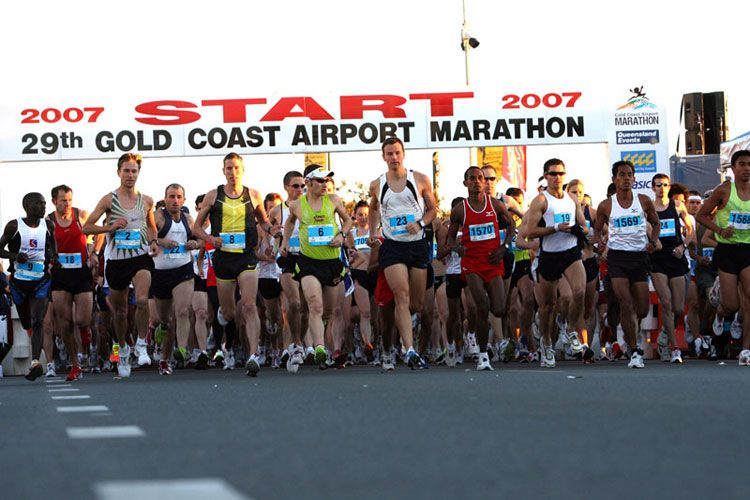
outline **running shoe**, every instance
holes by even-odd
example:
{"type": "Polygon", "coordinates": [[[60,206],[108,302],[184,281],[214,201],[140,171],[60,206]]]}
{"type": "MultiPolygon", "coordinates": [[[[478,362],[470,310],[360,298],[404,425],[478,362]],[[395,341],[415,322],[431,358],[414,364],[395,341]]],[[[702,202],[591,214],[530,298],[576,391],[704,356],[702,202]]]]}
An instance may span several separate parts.
{"type": "Polygon", "coordinates": [[[224,369],[227,370],[234,370],[234,362],[235,364],[234,355],[234,351],[230,349],[231,350],[225,351],[224,352],[224,356],[222,357],[224,360],[224,369]]]}
{"type": "Polygon", "coordinates": [[[715,336],[721,336],[723,333],[723,326],[724,322],[723,317],[721,317],[717,314],[716,314],[712,323],[712,330],[715,336]]]}
{"type": "Polygon", "coordinates": [[[447,354],[447,349],[442,349],[437,352],[434,358],[434,364],[444,364],[447,354]]]}
{"type": "Polygon", "coordinates": [[[286,363],[286,367],[288,372],[293,373],[297,373],[300,367],[304,362],[304,349],[300,346],[293,345],[293,348],[291,345],[291,355],[286,363]]]}
{"type": "Polygon", "coordinates": [[[531,363],[535,363],[540,361],[540,353],[537,351],[534,352],[529,354],[528,362],[531,363]]]}
{"type": "Polygon", "coordinates": [[[26,380],[33,381],[42,376],[44,372],[43,368],[41,364],[38,360],[33,360],[30,367],[28,372],[25,376],[26,380]]]}
{"type": "Polygon", "coordinates": [[[700,357],[704,356],[707,352],[707,351],[708,350],[704,351],[704,340],[702,337],[698,337],[693,340],[693,344],[696,357],[700,357]]]}
{"type": "Polygon", "coordinates": [[[258,372],[260,371],[260,364],[258,358],[256,354],[252,354],[247,360],[245,367],[246,371],[246,375],[250,377],[257,377],[258,372]]]}
{"type": "Polygon", "coordinates": [[[750,366],[750,350],[745,349],[740,352],[739,359],[739,365],[742,366],[750,366]]]}
{"type": "Polygon", "coordinates": [[[83,378],[81,368],[78,366],[73,366],[70,370],[65,380],[68,381],[72,381],[79,380],[83,378]]]}
{"type": "Polygon", "coordinates": [[[603,361],[614,361],[614,359],[612,355],[612,346],[610,342],[606,342],[604,346],[601,348],[600,353],[600,360],[603,361]]]}
{"type": "Polygon", "coordinates": [[[476,339],[476,334],[473,332],[468,332],[466,335],[466,354],[474,358],[475,358],[479,355],[480,349],[476,339]]]}
{"type": "Polygon", "coordinates": [[[582,357],[584,364],[593,364],[595,361],[594,357],[595,355],[594,351],[587,345],[583,343],[583,348],[582,357]]]}
{"type": "Polygon", "coordinates": [[[661,361],[670,362],[671,358],[671,353],[669,347],[669,341],[668,336],[665,330],[661,329],[657,339],[658,350],[661,361]]]}
{"type": "Polygon", "coordinates": [[[677,348],[671,351],[670,363],[683,363],[683,361],[680,349],[677,348]]]}
{"type": "Polygon", "coordinates": [[[455,368],[457,360],[457,355],[455,345],[455,343],[449,343],[447,349],[446,363],[449,368],[455,368]]]}
{"type": "Polygon", "coordinates": [[[419,369],[427,369],[430,367],[425,360],[419,356],[419,355],[412,347],[407,353],[407,364],[412,370],[419,369]]]}
{"type": "Polygon", "coordinates": [[[323,345],[318,345],[314,351],[314,362],[321,370],[325,370],[327,367],[327,357],[328,357],[326,349],[323,345]]]}
{"type": "Polygon", "coordinates": [[[527,350],[521,350],[517,359],[520,363],[524,363],[525,364],[530,362],[530,358],[531,356],[529,351],[527,350]]]}
{"type": "Polygon", "coordinates": [[[208,363],[209,359],[206,351],[200,351],[195,362],[194,366],[196,370],[206,370],[208,367],[208,363]]]}
{"type": "Polygon", "coordinates": [[[126,345],[120,349],[120,353],[119,360],[117,366],[118,371],[118,375],[123,378],[129,377],[131,373],[130,359],[130,348],[126,345]]]}
{"type": "Polygon", "coordinates": [[[612,361],[617,360],[623,357],[625,357],[625,352],[624,352],[620,343],[616,342],[612,344],[612,361]]]}
{"type": "Polygon", "coordinates": [[[184,368],[185,364],[188,359],[188,355],[187,350],[183,347],[179,347],[174,350],[173,356],[177,363],[177,368],[184,368]]]}
{"type": "Polygon", "coordinates": [[[730,333],[733,339],[738,340],[742,338],[743,334],[742,318],[738,311],[735,315],[730,327],[730,333]]]}
{"type": "Polygon", "coordinates": [[[571,345],[571,349],[575,355],[584,351],[584,346],[579,339],[578,332],[574,331],[566,333],[567,343],[571,345]]]}
{"type": "Polygon", "coordinates": [[[225,368],[224,358],[224,354],[222,350],[217,350],[214,355],[213,360],[215,366],[221,368],[225,368]]]}
{"type": "Polygon", "coordinates": [[[556,365],[555,353],[554,348],[550,346],[544,349],[544,354],[541,360],[541,367],[546,368],[554,368],[556,365]]]}
{"type": "Polygon", "coordinates": [[[480,352],[478,359],[476,371],[495,371],[491,365],[488,353],[485,352],[483,353],[480,352]]]}
{"type": "Polygon", "coordinates": [[[628,364],[628,368],[643,368],[645,367],[642,355],[637,349],[633,353],[628,364]]]}
{"type": "Polygon", "coordinates": [[[112,363],[117,363],[119,362],[120,354],[120,347],[118,343],[113,343],[111,352],[109,360],[112,363]]]}
{"type": "Polygon", "coordinates": [[[151,366],[151,359],[148,354],[147,345],[145,339],[141,339],[139,338],[135,345],[135,352],[138,358],[137,362],[139,367],[147,366],[151,366]]]}
{"type": "Polygon", "coordinates": [[[717,360],[718,356],[716,348],[712,343],[709,348],[708,359],[711,360],[717,360]]]}
{"type": "Polygon", "coordinates": [[[382,370],[387,372],[390,371],[394,371],[395,367],[393,359],[393,355],[385,351],[382,357],[382,370]]]}
{"type": "Polygon", "coordinates": [[[167,360],[160,360],[158,370],[160,375],[172,375],[173,372],[171,366],[167,360]]]}
{"type": "Polygon", "coordinates": [[[52,378],[57,376],[55,368],[54,363],[47,363],[47,370],[45,374],[46,379],[47,378],[52,378]]]}
{"type": "Polygon", "coordinates": [[[340,369],[344,368],[347,360],[347,355],[338,349],[337,351],[335,351],[333,356],[334,366],[336,369],[340,369]]]}

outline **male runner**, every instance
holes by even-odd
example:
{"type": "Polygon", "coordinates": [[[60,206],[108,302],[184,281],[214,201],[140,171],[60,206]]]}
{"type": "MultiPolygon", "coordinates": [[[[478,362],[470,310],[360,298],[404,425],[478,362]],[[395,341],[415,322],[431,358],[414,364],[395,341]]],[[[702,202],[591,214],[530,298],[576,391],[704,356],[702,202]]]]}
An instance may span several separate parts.
{"type": "MultiPolygon", "coordinates": [[[[738,150],[731,156],[731,166],[734,176],[734,181],[728,181],[718,186],[703,204],[696,217],[699,223],[714,232],[714,236],[718,243],[714,251],[713,257],[718,266],[721,295],[721,302],[717,312],[719,319],[730,317],[742,308],[745,318],[750,317],[750,239],[750,150],[738,150]],[[715,209],[715,218],[711,217],[715,209]]],[[[739,356],[739,365],[750,366],[750,321],[746,320],[743,323],[742,350],[739,356]]]]}
{"type": "MultiPolygon", "coordinates": [[[[282,291],[286,298],[287,302],[286,316],[291,336],[292,343],[288,346],[286,354],[282,358],[286,365],[287,371],[294,374],[304,362],[303,333],[306,328],[306,320],[302,314],[302,305],[300,285],[293,277],[300,251],[299,228],[298,219],[289,238],[287,254],[279,257],[276,261],[282,272],[280,280],[282,291]]],[[[269,212],[269,220],[274,226],[278,225],[283,227],[289,215],[289,204],[297,200],[304,193],[305,185],[305,180],[301,172],[295,171],[289,171],[284,176],[283,180],[284,188],[287,194],[287,199],[283,204],[277,205],[269,212]]]]}
{"type": "Polygon", "coordinates": [[[582,352],[583,347],[578,338],[578,332],[582,332],[585,327],[583,318],[586,278],[577,233],[582,236],[585,226],[583,211],[577,199],[563,190],[564,178],[566,174],[565,165],[561,160],[552,158],[544,163],[544,176],[547,181],[547,189],[534,198],[525,217],[528,218],[528,239],[540,238],[540,253],[538,257],[538,273],[540,330],[542,335],[542,367],[555,367],[554,343],[551,335],[554,322],[554,307],[558,290],[558,281],[564,276],[570,286],[572,297],[569,314],[575,331],[565,333],[573,353],[582,352]]]}
{"type": "Polygon", "coordinates": [[[435,219],[437,212],[430,179],[422,173],[406,169],[403,164],[405,154],[403,141],[396,137],[390,137],[383,142],[381,149],[383,159],[388,165],[388,171],[371,182],[369,191],[370,197],[369,226],[371,233],[369,241],[372,246],[377,239],[374,230],[382,224],[383,243],[379,251],[380,264],[395,298],[395,320],[403,348],[407,350],[407,362],[412,369],[427,366],[414,349],[411,314],[422,310],[431,248],[430,242],[425,239],[424,228],[435,219]]]}
{"type": "MultiPolygon", "coordinates": [[[[14,219],[7,223],[0,239],[0,258],[10,259],[10,291],[22,325],[25,330],[32,329],[32,360],[30,368],[25,378],[32,381],[44,374],[40,360],[43,338],[43,322],[48,303],[50,280],[49,267],[58,260],[54,236],[54,224],[44,218],[46,206],[44,198],[40,193],[33,192],[24,195],[22,202],[26,217],[14,219]]],[[[52,361],[52,350],[46,353],[48,364],[52,361]]]]}
{"type": "Polygon", "coordinates": [[[452,209],[446,246],[454,248],[461,257],[461,273],[474,300],[477,314],[477,339],[480,351],[477,364],[477,370],[493,370],[487,351],[488,332],[489,328],[488,319],[489,313],[498,318],[502,316],[505,308],[505,291],[502,279],[504,273],[503,264],[503,257],[515,233],[514,227],[511,217],[503,203],[485,193],[485,180],[481,169],[477,167],[469,167],[464,174],[464,183],[468,191],[468,197],[452,209]],[[501,218],[507,228],[504,242],[500,242],[499,223],[501,218]],[[461,243],[457,246],[456,237],[460,225],[462,229],[461,243]]]}
{"type": "Polygon", "coordinates": [[[212,245],[216,249],[212,260],[217,282],[217,289],[220,305],[219,318],[226,322],[225,330],[228,336],[233,335],[235,330],[235,291],[239,285],[241,311],[244,319],[245,331],[251,354],[246,362],[247,376],[256,377],[261,367],[257,355],[259,341],[260,325],[256,300],[258,285],[256,248],[258,243],[257,224],[273,236],[279,234],[280,228],[269,223],[264,207],[262,195],[256,190],[243,186],[244,165],[242,157],[235,153],[230,153],[224,157],[222,170],[227,182],[206,193],[203,205],[196,218],[193,228],[194,235],[212,245]],[[210,235],[202,228],[207,217],[211,221],[210,235]]]}
{"type": "Polygon", "coordinates": [[[157,254],[156,229],[152,208],[154,204],[153,199],[137,191],[135,187],[141,169],[142,159],[140,154],[126,153],[119,157],[117,172],[121,185],[100,200],[81,229],[85,235],[106,233],[107,238],[105,252],[106,261],[105,276],[111,292],[109,297],[112,309],[114,328],[117,338],[112,350],[112,359],[118,362],[118,373],[120,377],[129,377],[131,372],[129,359],[130,349],[126,339],[128,320],[128,295],[131,281],[135,289],[136,305],[135,320],[138,338],[135,347],[139,366],[150,364],[151,360],[148,354],[146,340],[149,316],[148,301],[153,265],[152,255],[157,254]],[[106,214],[104,225],[100,226],[96,223],[106,214]]]}
{"type": "Polygon", "coordinates": [[[305,168],[305,181],[307,188],[307,193],[289,204],[289,215],[285,221],[283,241],[280,250],[283,257],[289,253],[290,240],[295,228],[295,224],[299,219],[299,230],[300,252],[296,265],[294,278],[299,281],[309,310],[309,329],[312,342],[315,348],[315,363],[322,369],[326,368],[327,355],[324,339],[324,318],[330,318],[331,312],[337,301],[342,302],[344,297],[343,282],[345,271],[344,265],[340,258],[340,249],[352,226],[352,220],[339,197],[334,194],[327,194],[326,189],[327,177],[332,176],[332,172],[319,165],[312,164],[305,168]],[[334,214],[339,214],[342,224],[340,230],[334,214]]]}
{"type": "Polygon", "coordinates": [[[694,229],[684,203],[676,202],[669,198],[670,184],[669,176],[659,173],[652,177],[652,188],[655,194],[654,205],[660,220],[660,231],[659,236],[662,248],[653,252],[650,257],[652,280],[660,301],[663,328],[658,337],[657,342],[661,359],[675,363],[682,363],[681,353],[676,343],[675,330],[678,321],[682,320],[684,311],[686,288],[685,276],[690,271],[685,257],[686,249],[682,228],[685,227],[685,237],[690,237],[694,229]],[[670,344],[672,347],[670,359],[670,344]]]}
{"type": "MultiPolygon", "coordinates": [[[[165,190],[165,207],[157,210],[155,217],[158,231],[157,240],[160,250],[154,258],[154,267],[151,293],[156,300],[158,315],[162,324],[166,324],[169,337],[165,342],[159,366],[159,373],[163,375],[172,375],[172,370],[169,361],[173,351],[178,362],[187,363],[187,347],[190,330],[190,308],[194,287],[194,275],[191,251],[199,249],[199,244],[193,237],[191,228],[194,222],[191,216],[182,211],[185,201],[185,190],[180,184],[169,184],[165,190]]],[[[196,335],[198,347],[201,351],[195,365],[196,369],[206,369],[208,365],[208,355],[206,349],[206,335],[196,335]]]]}
{"type": "Polygon", "coordinates": [[[82,231],[82,226],[88,217],[88,212],[73,207],[73,196],[72,189],[64,184],[51,189],[51,198],[56,210],[48,215],[48,219],[54,223],[54,235],[58,252],[60,266],[52,270],[51,279],[52,301],[56,324],[60,329],[69,359],[72,366],[66,380],[71,381],[83,378],[77,354],[79,352],[74,332],[73,306],[75,305],[75,325],[79,330],[84,350],[88,350],[91,342],[91,323],[93,304],[93,278],[91,269],[96,267],[98,263],[92,244],[87,244],[87,238],[82,231]]]}
{"type": "Polygon", "coordinates": [[[635,179],[635,168],[630,161],[618,161],[613,164],[612,171],[616,192],[598,205],[594,227],[596,245],[603,247],[602,235],[605,224],[608,224],[607,256],[608,276],[619,306],[619,319],[631,356],[628,367],[633,368],[644,368],[643,350],[637,346],[636,333],[638,321],[647,315],[649,304],[648,272],[650,267],[648,253],[659,247],[659,220],[650,197],[641,194],[635,195],[632,190],[635,179]],[[647,223],[651,224],[651,236],[649,239],[647,223]]]}

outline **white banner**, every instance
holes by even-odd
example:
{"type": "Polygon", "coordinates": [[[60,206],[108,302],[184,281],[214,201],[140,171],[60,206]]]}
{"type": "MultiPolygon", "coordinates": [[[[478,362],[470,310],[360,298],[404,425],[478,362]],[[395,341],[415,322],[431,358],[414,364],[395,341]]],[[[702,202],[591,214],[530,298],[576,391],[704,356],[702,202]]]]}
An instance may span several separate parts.
{"type": "Polygon", "coordinates": [[[610,134],[608,139],[611,164],[618,161],[625,160],[632,162],[635,167],[635,184],[633,188],[636,192],[652,196],[651,179],[657,173],[670,174],[667,129],[664,109],[652,103],[641,92],[635,92],[631,98],[611,115],[609,126],[610,134]]]}
{"type": "Polygon", "coordinates": [[[556,92],[530,92],[481,94],[470,91],[446,92],[303,96],[265,96],[247,98],[142,100],[125,105],[81,100],[53,104],[29,103],[0,111],[0,161],[11,161],[115,158],[126,152],[138,152],[148,157],[222,155],[232,151],[242,154],[328,152],[376,150],[387,136],[396,134],[411,148],[434,148],[591,143],[607,143],[609,113],[587,93],[560,89],[556,92]]]}

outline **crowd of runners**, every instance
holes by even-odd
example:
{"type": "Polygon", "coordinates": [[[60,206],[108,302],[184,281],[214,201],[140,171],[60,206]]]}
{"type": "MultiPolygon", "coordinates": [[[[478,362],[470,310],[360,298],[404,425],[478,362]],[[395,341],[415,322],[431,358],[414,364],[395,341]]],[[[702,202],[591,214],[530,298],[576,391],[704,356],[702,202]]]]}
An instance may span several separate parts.
{"type": "MultiPolygon", "coordinates": [[[[182,185],[169,184],[159,202],[136,188],[142,161],[140,154],[123,154],[116,163],[120,186],[104,195],[90,213],[74,207],[72,188],[64,184],[51,189],[51,213],[41,192],[23,196],[24,215],[7,223],[0,239],[0,257],[11,260],[0,308],[14,304],[32,345],[32,361],[26,379],[33,380],[65,370],[69,381],[82,378],[84,372],[114,371],[119,377],[131,376],[131,368],[155,365],[161,375],[171,375],[176,368],[242,368],[253,378],[266,366],[296,373],[303,364],[340,369],[353,364],[370,364],[391,372],[400,362],[412,369],[475,363],[477,370],[491,370],[500,363],[521,362],[553,368],[561,358],[588,363],[622,360],[631,368],[643,368],[646,352],[665,362],[682,363],[684,357],[738,359],[740,365],[750,366],[750,322],[744,327],[742,312],[750,308],[750,151],[737,151],[730,160],[734,178],[702,194],[657,173],[652,180],[654,197],[634,193],[635,167],[625,160],[614,163],[606,200],[594,207],[580,179],[568,179],[564,161],[550,158],[534,194],[515,188],[497,193],[498,173],[490,166],[470,166],[462,175],[467,196],[453,199],[448,214],[438,209],[429,177],[404,167],[404,142],[393,136],[381,145],[387,171],[369,184],[369,200],[345,200],[336,194],[335,174],[319,164],[286,173],[278,184],[285,194],[263,194],[243,184],[243,157],[231,152],[222,161],[225,183],[197,197],[190,208],[182,185]],[[651,307],[652,289],[658,297],[658,329],[642,327],[651,307]]],[[[12,334],[0,347],[0,363],[12,346],[12,334]]]]}

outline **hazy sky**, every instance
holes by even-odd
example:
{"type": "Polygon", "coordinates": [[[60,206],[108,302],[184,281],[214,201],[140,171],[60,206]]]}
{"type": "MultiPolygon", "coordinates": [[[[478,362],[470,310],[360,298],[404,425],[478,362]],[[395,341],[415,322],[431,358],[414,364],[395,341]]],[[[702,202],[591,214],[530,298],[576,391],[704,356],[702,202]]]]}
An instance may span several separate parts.
{"type": "MultiPolygon", "coordinates": [[[[171,98],[200,99],[281,95],[312,95],[322,93],[465,90],[463,52],[459,49],[462,14],[461,0],[355,2],[351,1],[173,1],[85,2],[73,1],[4,2],[0,10],[0,46],[4,47],[0,88],[0,129],[18,127],[19,119],[8,108],[86,106],[171,98]]],[[[731,137],[750,130],[750,98],[736,66],[743,67],[747,24],[728,1],[701,2],[695,1],[615,4],[589,1],[510,2],[467,0],[468,31],[481,42],[470,54],[471,88],[498,93],[545,92],[575,89],[595,94],[614,108],[626,101],[631,87],[643,85],[650,100],[667,107],[670,151],[674,151],[679,129],[679,109],[682,93],[724,90],[729,95],[731,137]]],[[[76,204],[90,210],[104,193],[118,186],[115,160],[2,163],[4,182],[0,184],[0,218],[3,224],[21,212],[20,199],[26,191],[39,191],[47,195],[51,187],[62,182],[74,187],[76,204]]],[[[167,182],[184,183],[189,200],[222,182],[220,158],[150,159],[146,156],[139,188],[159,198],[167,182]]],[[[571,177],[582,177],[595,200],[603,198],[606,187],[608,158],[605,145],[529,147],[528,177],[535,180],[545,159],[554,156],[565,159],[571,177]]],[[[260,155],[248,159],[246,183],[264,192],[281,190],[281,176],[289,169],[302,168],[302,155],[260,155]]],[[[333,166],[339,179],[368,182],[385,169],[378,152],[333,154],[333,166]]],[[[468,150],[440,150],[446,200],[463,193],[459,175],[468,164],[468,150]]],[[[406,165],[429,173],[432,151],[407,151],[406,165]]]]}

